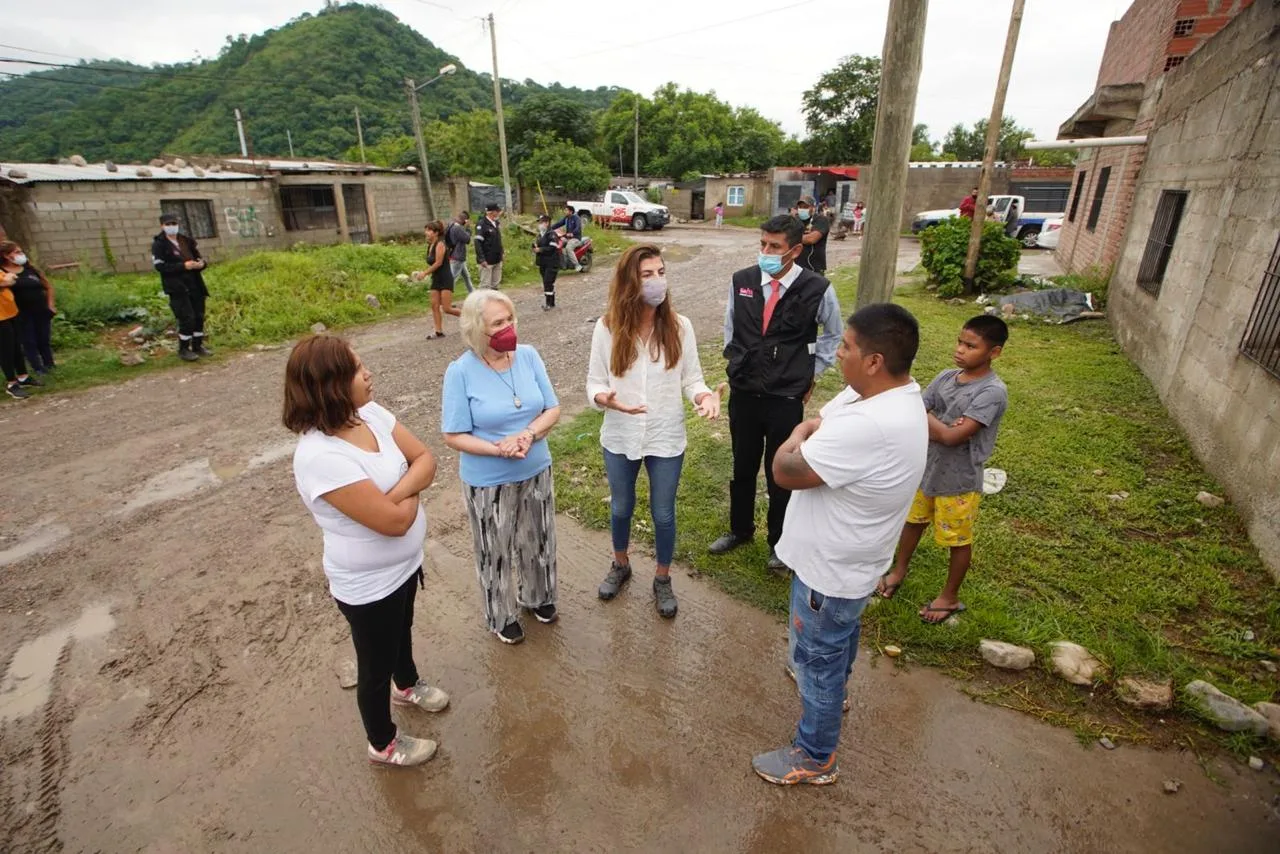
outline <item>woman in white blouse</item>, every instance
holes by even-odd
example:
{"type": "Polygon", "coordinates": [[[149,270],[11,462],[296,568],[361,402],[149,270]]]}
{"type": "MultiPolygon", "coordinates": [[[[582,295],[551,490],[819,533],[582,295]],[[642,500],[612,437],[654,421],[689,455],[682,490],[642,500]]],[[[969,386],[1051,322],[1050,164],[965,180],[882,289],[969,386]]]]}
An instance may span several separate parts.
{"type": "Polygon", "coordinates": [[[629,247],[619,261],[610,288],[606,313],[597,323],[593,333],[587,384],[589,402],[605,412],[600,436],[611,494],[612,565],[598,592],[601,599],[610,601],[632,576],[628,552],[637,478],[642,463],[647,470],[650,486],[650,505],[655,531],[656,571],[653,588],[658,614],[674,618],[678,608],[669,573],[675,545],[675,499],[686,446],[683,395],[692,401],[699,415],[711,419],[719,417],[720,401],[704,382],[692,324],[672,308],[659,247],[643,244],[629,247]]]}

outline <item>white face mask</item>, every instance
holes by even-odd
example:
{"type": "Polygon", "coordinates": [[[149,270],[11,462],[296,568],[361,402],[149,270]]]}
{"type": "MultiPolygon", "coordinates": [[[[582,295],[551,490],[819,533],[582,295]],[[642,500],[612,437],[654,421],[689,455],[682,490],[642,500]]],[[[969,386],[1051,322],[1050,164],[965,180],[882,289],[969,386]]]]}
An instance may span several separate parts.
{"type": "Polygon", "coordinates": [[[665,277],[652,277],[641,281],[641,290],[642,300],[648,305],[654,307],[661,305],[666,299],[668,287],[665,277]]]}
{"type": "Polygon", "coordinates": [[[23,253],[17,253],[12,258],[13,263],[19,266],[25,266],[28,262],[28,256],[23,253]]]}
{"type": "Polygon", "coordinates": [[[170,237],[175,236],[179,233],[179,225],[164,225],[163,228],[164,233],[170,237]]]}

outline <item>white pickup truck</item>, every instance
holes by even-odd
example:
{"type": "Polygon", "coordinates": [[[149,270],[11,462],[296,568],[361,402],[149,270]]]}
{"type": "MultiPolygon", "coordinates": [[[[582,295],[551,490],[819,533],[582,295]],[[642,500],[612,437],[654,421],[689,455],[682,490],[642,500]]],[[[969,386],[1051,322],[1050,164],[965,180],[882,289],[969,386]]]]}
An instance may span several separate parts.
{"type": "Polygon", "coordinates": [[[572,205],[582,219],[587,222],[594,220],[602,224],[624,224],[640,232],[649,229],[659,230],[672,221],[668,207],[652,203],[635,192],[627,190],[611,190],[601,194],[593,201],[570,200],[567,204],[572,205]]]}
{"type": "MultiPolygon", "coordinates": [[[[1040,233],[1046,226],[1046,220],[1056,214],[1039,212],[1025,213],[1026,201],[1023,196],[1007,195],[990,195],[988,199],[988,219],[1008,223],[1011,206],[1016,204],[1017,218],[1011,233],[1027,247],[1035,247],[1040,233]]],[[[912,219],[912,233],[916,234],[948,218],[960,216],[959,208],[918,212],[912,219]]]]}

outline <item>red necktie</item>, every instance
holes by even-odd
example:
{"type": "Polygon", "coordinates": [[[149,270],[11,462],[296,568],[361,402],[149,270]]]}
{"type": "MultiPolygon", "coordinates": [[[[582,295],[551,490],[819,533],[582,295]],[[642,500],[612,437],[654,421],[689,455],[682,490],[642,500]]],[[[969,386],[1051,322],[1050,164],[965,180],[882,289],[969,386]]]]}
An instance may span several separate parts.
{"type": "Polygon", "coordinates": [[[771,281],[772,290],[764,308],[762,332],[767,332],[773,313],[781,295],[781,283],[776,279],[771,281]]]}

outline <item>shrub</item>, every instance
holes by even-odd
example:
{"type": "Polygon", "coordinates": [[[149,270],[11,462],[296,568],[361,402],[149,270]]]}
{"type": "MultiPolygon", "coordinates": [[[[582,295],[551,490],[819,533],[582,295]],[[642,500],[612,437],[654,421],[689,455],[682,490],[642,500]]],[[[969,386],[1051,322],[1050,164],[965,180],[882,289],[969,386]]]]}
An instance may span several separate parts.
{"type": "MultiPolygon", "coordinates": [[[[939,295],[963,293],[963,276],[971,225],[971,220],[954,216],[921,233],[922,254],[921,263],[939,287],[939,295]]],[[[1022,248],[1019,241],[1005,235],[1002,223],[989,221],[984,223],[974,284],[980,293],[1007,289],[1013,283],[1022,248]]]]}
{"type": "Polygon", "coordinates": [[[1094,265],[1080,272],[1051,277],[1057,287],[1068,288],[1092,294],[1094,307],[1098,310],[1103,310],[1106,306],[1111,273],[1111,269],[1094,265]]]}

